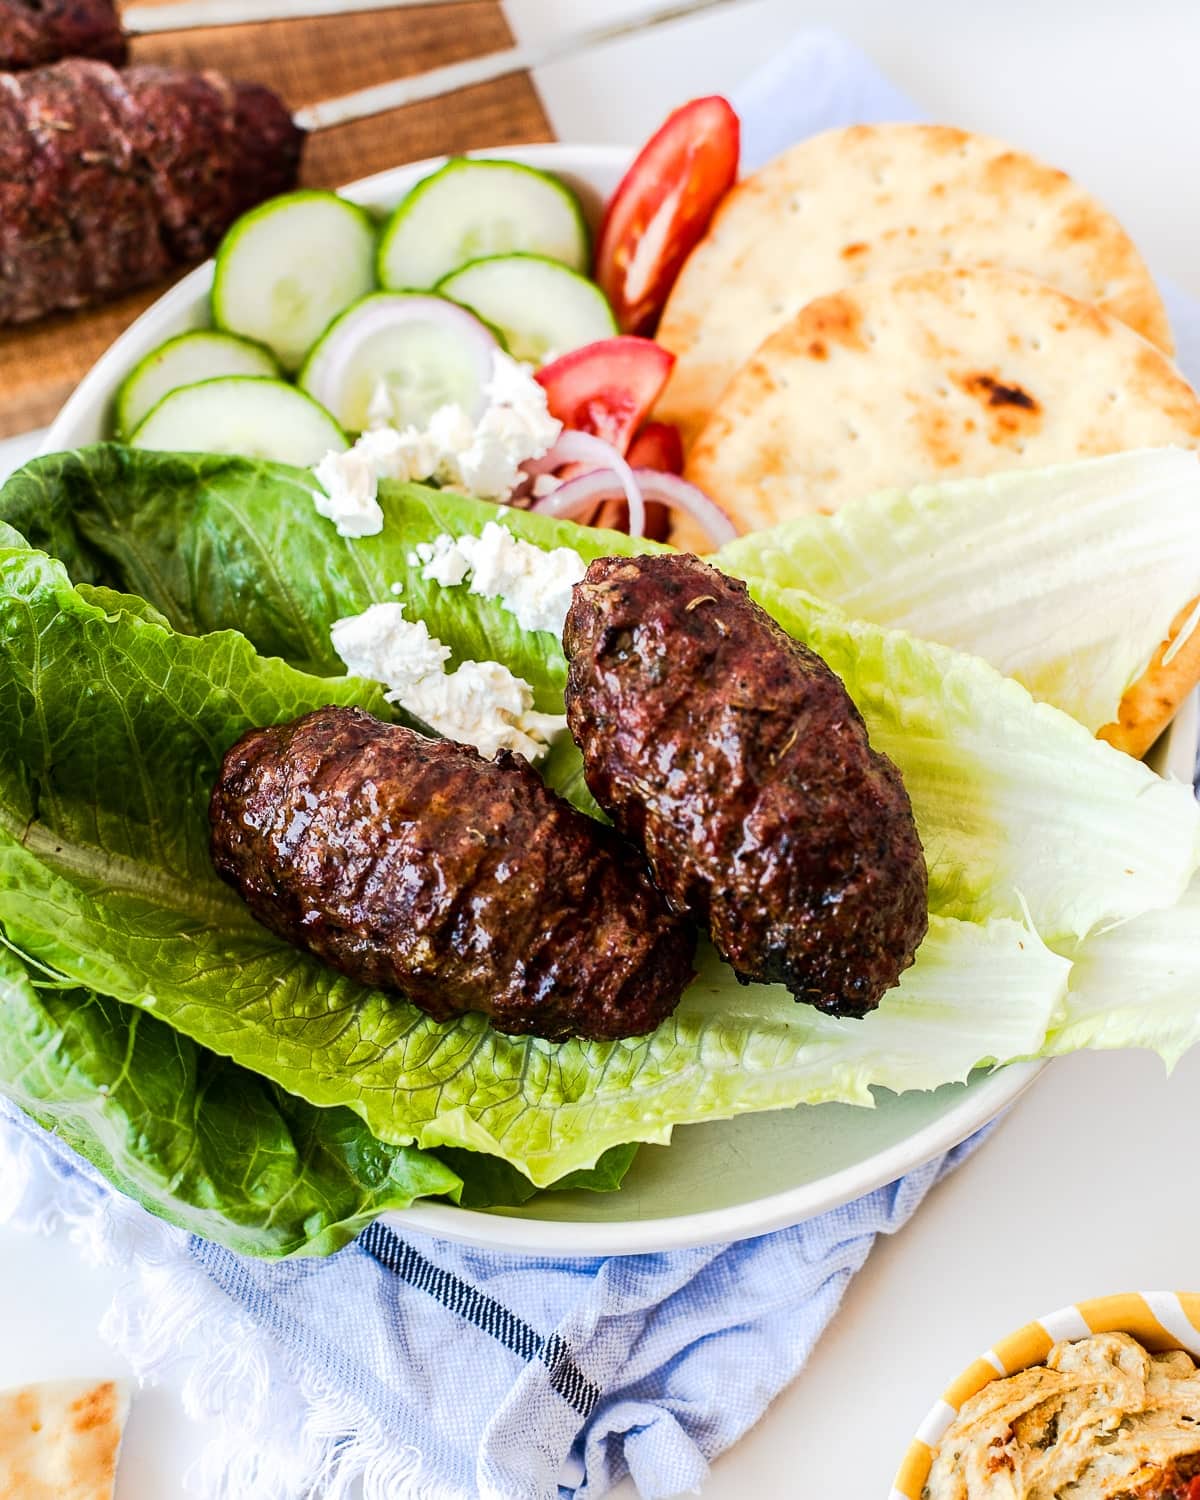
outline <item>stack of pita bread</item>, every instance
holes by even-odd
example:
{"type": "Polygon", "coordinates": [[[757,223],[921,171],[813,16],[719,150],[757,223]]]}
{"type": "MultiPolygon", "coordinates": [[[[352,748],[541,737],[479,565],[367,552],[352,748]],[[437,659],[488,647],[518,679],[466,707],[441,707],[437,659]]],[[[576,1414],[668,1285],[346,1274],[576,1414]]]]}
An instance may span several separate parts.
{"type": "MultiPolygon", "coordinates": [[[[802,143],[735,187],[683,269],[657,333],[678,361],[657,415],[680,425],[688,451],[687,475],[725,509],[743,531],[757,530],[805,512],[828,512],[877,489],[1049,464],[1148,446],[1200,447],[1200,401],[1172,363],[1173,345],[1162,299],[1132,242],[1114,218],[1070,177],[996,141],[947,127],[907,125],[843,128],[802,143]]],[[[1138,754],[1147,748],[1200,677],[1200,631],[1174,651],[1172,635],[1119,705],[1103,737],[1138,754]]],[[[1181,601],[1174,631],[1192,618],[1191,601],[1181,601]]]]}
{"type": "Polygon", "coordinates": [[[69,1380],[43,1383],[0,1393],[0,1500],[113,1500],[116,1472],[123,1432],[130,1404],[130,1391],[126,1383],[69,1380]]]}

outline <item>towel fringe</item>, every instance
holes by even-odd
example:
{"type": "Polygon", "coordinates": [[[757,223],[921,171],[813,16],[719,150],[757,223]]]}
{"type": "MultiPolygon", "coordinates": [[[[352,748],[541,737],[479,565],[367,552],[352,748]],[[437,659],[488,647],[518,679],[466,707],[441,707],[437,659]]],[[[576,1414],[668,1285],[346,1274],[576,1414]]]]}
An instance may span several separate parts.
{"type": "Polygon", "coordinates": [[[55,1162],[33,1138],[0,1122],[0,1222],[31,1233],[52,1234],[64,1227],[90,1264],[122,1268],[129,1274],[100,1323],[101,1337],[127,1360],[140,1382],[155,1384],[169,1372],[185,1370],[180,1394],[185,1412],[194,1420],[219,1423],[222,1435],[209,1442],[183,1480],[188,1491],[209,1500],[348,1500],[358,1483],[364,1500],[471,1500],[429,1469],[418,1450],[396,1447],[362,1405],[292,1359],[267,1332],[241,1313],[190,1254],[188,1234],[159,1220],[83,1172],[55,1162]],[[207,1337],[213,1328],[221,1329],[220,1345],[207,1337]]]}

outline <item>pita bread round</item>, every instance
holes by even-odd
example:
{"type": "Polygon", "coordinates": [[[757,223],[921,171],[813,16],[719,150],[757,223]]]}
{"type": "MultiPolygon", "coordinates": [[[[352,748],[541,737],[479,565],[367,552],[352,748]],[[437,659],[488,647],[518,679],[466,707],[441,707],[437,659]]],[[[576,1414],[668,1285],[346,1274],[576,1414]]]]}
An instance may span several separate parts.
{"type": "MultiPolygon", "coordinates": [[[[1142,447],[1175,445],[1200,449],[1200,400],[1164,354],[1115,318],[1026,276],[985,267],[921,271],[861,285],[814,301],[768,339],[737,374],[689,456],[688,474],[748,532],[808,511],[832,512],[851,499],[884,488],[1063,462],[1142,447]]],[[[1137,754],[1146,750],[1200,675],[1200,641],[1195,636],[1178,652],[1165,649],[1126,698],[1103,737],[1137,754]]],[[[1184,608],[1174,633],[1192,613],[1184,608]]]]}
{"type": "Polygon", "coordinates": [[[657,415],[678,424],[689,447],[735,370],[771,332],[813,298],[865,279],[946,264],[992,265],[1028,273],[1080,299],[1098,304],[1170,354],[1171,336],[1162,300],[1136,248],[1116,220],[1069,176],[995,140],[948,127],[904,124],[854,127],[828,132],[796,146],[738,185],[726,198],[708,234],[683,267],[656,336],[678,359],[657,415]]]}
{"type": "Polygon", "coordinates": [[[123,1432],[130,1405],[130,1390],[125,1382],[67,1380],[37,1384],[0,1393],[0,1500],[112,1500],[123,1432]]]}

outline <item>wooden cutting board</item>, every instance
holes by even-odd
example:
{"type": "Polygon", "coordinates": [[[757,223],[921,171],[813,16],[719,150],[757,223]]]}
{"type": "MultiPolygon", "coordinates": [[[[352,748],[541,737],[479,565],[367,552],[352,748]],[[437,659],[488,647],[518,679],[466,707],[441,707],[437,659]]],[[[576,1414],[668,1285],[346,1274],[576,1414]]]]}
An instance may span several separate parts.
{"type": "MultiPolygon", "coordinates": [[[[214,67],[236,78],[261,81],[279,93],[293,109],[357,89],[507,47],[513,40],[496,0],[461,0],[457,3],[210,29],[136,40],[133,59],[192,68],[214,67]]],[[[553,134],[528,76],[516,76],[315,134],[307,143],[301,180],[307,185],[333,187],[404,161],[488,146],[550,140],[553,134]]],[[[0,332],[0,438],[48,423],[86,370],[127,325],[164,290],[166,284],[131,295],[97,310],[56,317],[22,330],[0,332]]]]}

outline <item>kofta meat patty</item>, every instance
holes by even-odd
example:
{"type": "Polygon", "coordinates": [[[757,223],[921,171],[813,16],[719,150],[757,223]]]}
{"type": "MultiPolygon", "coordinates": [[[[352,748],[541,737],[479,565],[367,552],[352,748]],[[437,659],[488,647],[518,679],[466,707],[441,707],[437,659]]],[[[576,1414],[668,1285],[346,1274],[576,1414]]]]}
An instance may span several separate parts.
{"type": "Polygon", "coordinates": [[[281,100],[261,85],[234,83],[215,71],[196,72],[142,64],[119,71],[99,61],[74,58],[22,73],[0,72],[0,326],[24,323],[57,311],[92,305],[143,286],[213,251],[231,222],[253,205],[295,185],[304,137],[281,100]]]}
{"type": "Polygon", "coordinates": [[[646,852],[657,884],[674,907],[708,928],[718,950],[743,981],[783,982],[796,997],[834,1015],[863,1016],[911,963],[927,928],[927,873],[910,803],[896,766],[871,748],[863,721],[840,681],[816,654],[786,635],[749,597],[746,587],[691,556],[661,555],[595,560],[574,592],[563,635],[569,666],[567,709],[569,727],[583,754],[587,783],[620,832],[646,852]]]}
{"type": "Polygon", "coordinates": [[[0,0],[0,70],[19,70],[54,62],[67,57],[87,57],[118,65],[126,60],[127,46],[114,0],[0,0]]]}
{"type": "Polygon", "coordinates": [[[695,934],[653,887],[640,855],[549,790],[525,759],[503,752],[491,762],[470,748],[379,721],[361,710],[329,707],[284,725],[251,730],[227,753],[210,803],[214,865],[266,927],[360,982],[398,991],[437,1020],[479,1010],[501,1031],[553,1038],[615,1039],[651,1032],[674,1008],[692,975],[695,934]]]}

